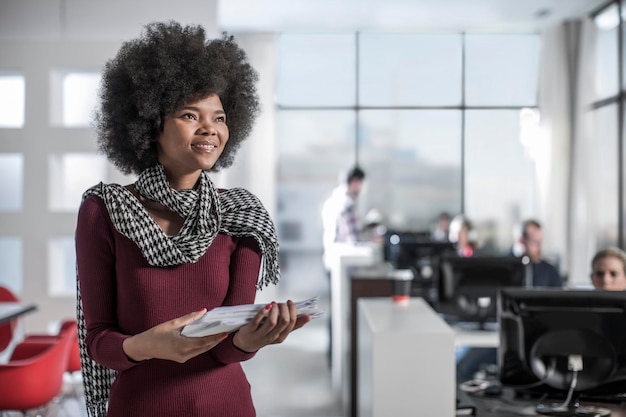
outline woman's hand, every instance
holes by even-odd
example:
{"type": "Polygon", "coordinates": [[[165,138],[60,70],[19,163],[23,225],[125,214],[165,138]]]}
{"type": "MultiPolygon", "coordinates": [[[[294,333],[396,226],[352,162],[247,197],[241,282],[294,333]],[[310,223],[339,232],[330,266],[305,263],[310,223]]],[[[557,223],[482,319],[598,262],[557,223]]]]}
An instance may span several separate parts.
{"type": "Polygon", "coordinates": [[[233,342],[236,347],[246,352],[254,352],[267,345],[282,343],[292,331],[301,327],[311,320],[310,315],[304,315],[298,318],[295,304],[289,299],[285,304],[269,303],[265,308],[258,312],[252,320],[247,324],[239,329],[233,338],[233,342]]]}
{"type": "Polygon", "coordinates": [[[155,358],[169,360],[182,363],[211,349],[227,337],[226,333],[202,337],[188,337],[181,335],[181,330],[184,326],[201,317],[207,310],[203,309],[169,321],[162,323],[143,332],[125,339],[123,343],[123,350],[130,359],[136,361],[141,361],[155,358]]]}

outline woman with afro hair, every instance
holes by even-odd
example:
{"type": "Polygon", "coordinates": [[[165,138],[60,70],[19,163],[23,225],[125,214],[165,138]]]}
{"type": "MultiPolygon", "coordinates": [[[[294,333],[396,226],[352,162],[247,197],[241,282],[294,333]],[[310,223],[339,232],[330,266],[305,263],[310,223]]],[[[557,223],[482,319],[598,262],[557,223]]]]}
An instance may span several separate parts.
{"type": "Polygon", "coordinates": [[[202,27],[168,22],[148,24],[139,38],[126,42],[104,68],[96,124],[99,147],[122,172],[137,174],[137,181],[127,186],[101,183],[85,191],[77,219],[76,240],[78,288],[77,312],[86,401],[90,416],[192,416],[250,417],[255,415],[249,385],[240,363],[253,357],[264,346],[283,342],[290,333],[310,321],[308,314],[298,317],[294,302],[268,304],[247,324],[235,332],[201,337],[182,336],[181,329],[214,307],[254,303],[256,290],[279,280],[278,247],[274,225],[257,197],[242,189],[216,190],[208,174],[230,166],[237,148],[248,135],[259,109],[256,87],[257,75],[231,36],[208,40],[202,27]]]}

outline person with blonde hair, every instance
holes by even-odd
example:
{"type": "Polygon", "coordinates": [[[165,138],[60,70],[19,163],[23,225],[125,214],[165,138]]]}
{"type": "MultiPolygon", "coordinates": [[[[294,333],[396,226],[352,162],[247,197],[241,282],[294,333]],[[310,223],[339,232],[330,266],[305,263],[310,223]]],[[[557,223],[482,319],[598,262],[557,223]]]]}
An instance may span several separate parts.
{"type": "Polygon", "coordinates": [[[615,291],[621,291],[626,290],[626,253],[621,249],[614,247],[610,247],[601,250],[596,253],[592,259],[591,264],[592,271],[591,276],[592,283],[596,289],[615,291]]]}

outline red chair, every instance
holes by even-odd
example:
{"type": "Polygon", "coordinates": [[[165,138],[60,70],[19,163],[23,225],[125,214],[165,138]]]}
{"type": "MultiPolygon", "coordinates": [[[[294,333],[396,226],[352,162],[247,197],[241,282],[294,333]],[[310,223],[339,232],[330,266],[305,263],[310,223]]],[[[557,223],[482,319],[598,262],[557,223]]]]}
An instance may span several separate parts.
{"type": "MultiPolygon", "coordinates": [[[[72,373],[81,370],[81,366],[78,342],[77,323],[75,319],[67,319],[60,324],[59,335],[69,330],[72,340],[70,345],[70,349],[68,353],[68,363],[67,372],[72,373]]],[[[23,339],[22,343],[28,343],[47,342],[57,337],[54,335],[30,334],[23,339]]]]}
{"type": "Polygon", "coordinates": [[[68,354],[77,326],[71,327],[56,337],[52,337],[47,341],[43,340],[33,343],[21,343],[16,346],[8,363],[0,365],[0,390],[2,394],[0,398],[0,411],[20,411],[25,415],[27,410],[43,409],[45,416],[45,407],[60,394],[63,383],[63,375],[67,368],[68,354]]]}
{"type": "MultiPolygon", "coordinates": [[[[15,319],[1,325],[0,326],[0,352],[1,352],[8,348],[13,340],[18,323],[18,319],[15,319]]],[[[12,292],[8,288],[0,286],[0,302],[16,302],[20,299],[12,292]]]]}
{"type": "Polygon", "coordinates": [[[81,361],[78,340],[77,324],[76,320],[68,320],[63,323],[60,331],[62,332],[66,330],[73,331],[74,337],[71,343],[68,355],[68,365],[66,371],[72,374],[75,372],[81,371],[81,361]]]}
{"type": "MultiPolygon", "coordinates": [[[[66,373],[67,372],[71,380],[71,387],[74,398],[79,398],[80,394],[77,389],[77,385],[78,385],[73,377],[75,372],[81,371],[81,362],[78,342],[77,323],[76,319],[67,319],[60,324],[59,335],[65,332],[70,332],[71,334],[70,347],[68,353],[66,373]]],[[[22,344],[47,343],[59,336],[54,335],[36,334],[26,335],[22,343],[22,344]]]]}

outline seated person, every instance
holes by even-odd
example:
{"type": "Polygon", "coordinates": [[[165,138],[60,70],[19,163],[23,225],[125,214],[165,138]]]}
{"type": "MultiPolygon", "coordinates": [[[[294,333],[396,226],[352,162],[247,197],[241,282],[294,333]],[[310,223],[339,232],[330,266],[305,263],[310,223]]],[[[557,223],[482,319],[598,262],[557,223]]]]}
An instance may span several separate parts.
{"type": "MultiPolygon", "coordinates": [[[[520,238],[517,242],[522,249],[521,252],[515,252],[516,246],[514,246],[511,255],[518,256],[527,255],[531,260],[533,268],[533,287],[562,287],[562,280],[556,268],[542,259],[542,254],[543,232],[540,223],[533,219],[524,221],[521,228],[520,238]]],[[[497,361],[497,349],[493,348],[476,348],[460,347],[457,351],[457,381],[460,382],[473,378],[476,373],[482,370],[495,368],[495,364],[497,361]]]]}
{"type": "MultiPolygon", "coordinates": [[[[616,247],[610,247],[597,252],[592,259],[591,264],[591,278],[594,288],[599,290],[620,291],[626,290],[626,252],[616,247]]],[[[460,349],[457,353],[457,381],[460,382],[473,378],[477,372],[483,369],[488,369],[496,360],[496,349],[488,348],[473,348],[469,349],[460,349]]]]}
{"type": "Polygon", "coordinates": [[[449,241],[449,234],[450,220],[451,222],[450,215],[446,212],[441,212],[438,217],[437,222],[432,229],[431,234],[431,239],[435,241],[443,241],[441,242],[449,241]]]}
{"type": "Polygon", "coordinates": [[[449,241],[454,243],[458,256],[463,257],[470,257],[474,255],[476,245],[475,242],[475,233],[471,221],[462,215],[457,215],[451,220],[449,227],[449,241]]]}
{"type": "Polygon", "coordinates": [[[626,290],[626,253],[618,248],[611,247],[598,251],[592,259],[591,265],[592,269],[591,278],[594,288],[602,290],[621,291],[626,290]]]}
{"type": "Polygon", "coordinates": [[[542,259],[543,230],[539,222],[531,219],[523,222],[520,242],[523,248],[523,255],[528,255],[533,265],[533,287],[562,287],[562,279],[555,267],[542,259]]]}

